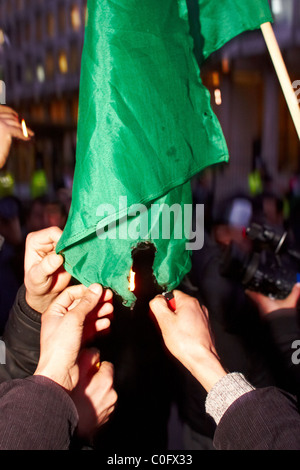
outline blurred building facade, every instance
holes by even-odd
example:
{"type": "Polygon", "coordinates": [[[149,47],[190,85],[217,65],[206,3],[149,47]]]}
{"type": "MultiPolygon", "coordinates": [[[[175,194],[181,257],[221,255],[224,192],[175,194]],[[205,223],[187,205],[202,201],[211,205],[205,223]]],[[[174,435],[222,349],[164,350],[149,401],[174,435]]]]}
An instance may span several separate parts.
{"type": "MultiPolygon", "coordinates": [[[[28,157],[29,150],[22,145],[14,145],[15,158],[10,159],[9,163],[18,183],[21,193],[35,168],[41,165],[45,168],[50,182],[58,185],[63,173],[74,166],[81,54],[84,35],[86,0],[5,0],[0,3],[0,79],[6,83],[6,103],[17,110],[36,134],[35,142],[31,147],[31,158],[28,157]]],[[[242,34],[212,56],[202,67],[202,79],[211,92],[213,108],[219,118],[229,147],[230,163],[213,170],[212,186],[217,200],[235,191],[249,191],[249,173],[257,169],[267,176],[266,181],[277,188],[284,187],[291,173],[298,171],[299,153],[299,141],[264,41],[260,31],[242,34]]],[[[275,21],[274,29],[292,81],[300,80],[299,50],[300,46],[300,0],[270,0],[275,21]]],[[[192,13],[196,0],[187,0],[192,13]]]]}
{"type": "MultiPolygon", "coordinates": [[[[210,89],[214,109],[221,123],[230,152],[230,162],[215,172],[213,180],[215,199],[219,200],[235,192],[248,193],[252,192],[249,175],[255,171],[261,173],[263,186],[265,190],[281,194],[287,192],[290,176],[300,171],[299,163],[300,153],[299,140],[272,62],[261,31],[260,30],[243,34],[226,45],[206,63],[202,71],[203,79],[210,89]]],[[[300,49],[300,2],[296,0],[270,0],[274,19],[274,31],[296,94],[300,97],[300,63],[299,59],[300,49]]]]}
{"type": "Polygon", "coordinates": [[[50,184],[59,184],[64,172],[69,172],[74,165],[78,106],[78,95],[81,57],[84,35],[86,0],[5,0],[0,3],[0,78],[6,84],[6,103],[16,109],[19,114],[34,131],[36,136],[34,143],[30,146],[14,145],[15,158],[10,158],[9,163],[17,181],[21,193],[28,188],[28,182],[34,170],[40,167],[45,168],[50,184]]]}

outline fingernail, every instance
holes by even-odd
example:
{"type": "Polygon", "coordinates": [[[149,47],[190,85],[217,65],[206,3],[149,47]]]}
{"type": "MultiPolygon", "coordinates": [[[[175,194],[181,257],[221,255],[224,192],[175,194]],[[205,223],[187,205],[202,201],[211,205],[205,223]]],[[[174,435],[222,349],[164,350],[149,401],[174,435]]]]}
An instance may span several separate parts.
{"type": "Polygon", "coordinates": [[[89,288],[92,292],[96,294],[100,294],[102,291],[102,286],[99,284],[92,284],[89,288]]]}

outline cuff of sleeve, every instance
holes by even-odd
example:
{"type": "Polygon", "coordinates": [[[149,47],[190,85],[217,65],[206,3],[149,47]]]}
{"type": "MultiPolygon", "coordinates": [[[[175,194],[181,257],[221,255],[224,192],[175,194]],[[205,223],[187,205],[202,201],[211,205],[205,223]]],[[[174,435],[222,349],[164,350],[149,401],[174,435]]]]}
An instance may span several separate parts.
{"type": "Polygon", "coordinates": [[[210,391],[207,396],[205,404],[206,411],[214,420],[218,424],[226,411],[234,401],[244,394],[254,390],[254,388],[245,378],[242,374],[238,373],[230,373],[218,381],[210,391]]]}
{"type": "Polygon", "coordinates": [[[73,431],[78,423],[78,412],[74,402],[68,392],[60,385],[51,379],[45,376],[39,375],[31,375],[33,376],[26,377],[25,380],[39,387],[43,387],[46,390],[50,390],[58,401],[63,411],[61,415],[65,414],[71,416],[73,424],[73,431]]]}
{"type": "Polygon", "coordinates": [[[39,323],[41,323],[41,313],[40,313],[33,309],[27,304],[26,297],[26,289],[24,283],[19,289],[18,293],[17,294],[17,299],[16,299],[20,309],[25,315],[33,321],[39,323]]]}

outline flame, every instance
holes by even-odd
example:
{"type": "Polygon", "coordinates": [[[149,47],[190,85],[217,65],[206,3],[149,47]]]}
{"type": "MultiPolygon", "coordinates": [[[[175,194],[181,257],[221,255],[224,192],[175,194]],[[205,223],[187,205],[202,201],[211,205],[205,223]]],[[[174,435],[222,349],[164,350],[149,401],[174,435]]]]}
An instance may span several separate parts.
{"type": "Polygon", "coordinates": [[[26,125],[24,118],[21,123],[24,137],[28,138],[28,133],[26,125]]]}
{"type": "Polygon", "coordinates": [[[135,275],[136,273],[131,269],[130,268],[129,283],[129,289],[132,293],[135,289],[135,275]]]}

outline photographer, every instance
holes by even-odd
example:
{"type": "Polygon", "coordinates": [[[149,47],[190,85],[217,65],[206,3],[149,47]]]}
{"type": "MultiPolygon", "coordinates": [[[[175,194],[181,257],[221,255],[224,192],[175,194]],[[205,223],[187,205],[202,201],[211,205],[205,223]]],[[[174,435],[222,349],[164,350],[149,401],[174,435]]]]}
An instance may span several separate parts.
{"type": "Polygon", "coordinates": [[[240,283],[258,311],[260,316],[260,328],[263,333],[263,338],[267,346],[266,355],[273,366],[274,375],[277,385],[292,393],[297,394],[300,390],[300,377],[297,365],[298,361],[293,354],[293,349],[300,337],[299,321],[297,307],[299,295],[298,275],[300,258],[300,254],[295,248],[287,231],[281,228],[255,223],[251,223],[245,232],[248,239],[253,243],[250,251],[246,252],[234,243],[230,243],[221,263],[221,273],[230,279],[240,283]]]}
{"type": "Polygon", "coordinates": [[[200,307],[197,300],[179,291],[174,291],[176,306],[175,313],[169,308],[164,296],[157,296],[150,303],[150,307],[160,328],[166,347],[171,353],[195,378],[207,391],[206,410],[214,419],[217,426],[214,438],[214,446],[218,450],[300,450],[300,418],[296,402],[293,397],[274,387],[268,387],[256,389],[239,373],[227,373],[219,358],[212,339],[207,310],[200,307]]]}
{"type": "Polygon", "coordinates": [[[284,370],[288,380],[287,390],[299,395],[300,391],[300,374],[298,354],[296,349],[300,347],[300,335],[299,314],[297,308],[298,301],[300,296],[300,284],[295,284],[289,296],[282,300],[274,299],[257,292],[248,290],[247,294],[257,306],[261,316],[262,321],[265,325],[268,332],[277,350],[280,363],[284,370]]]}

